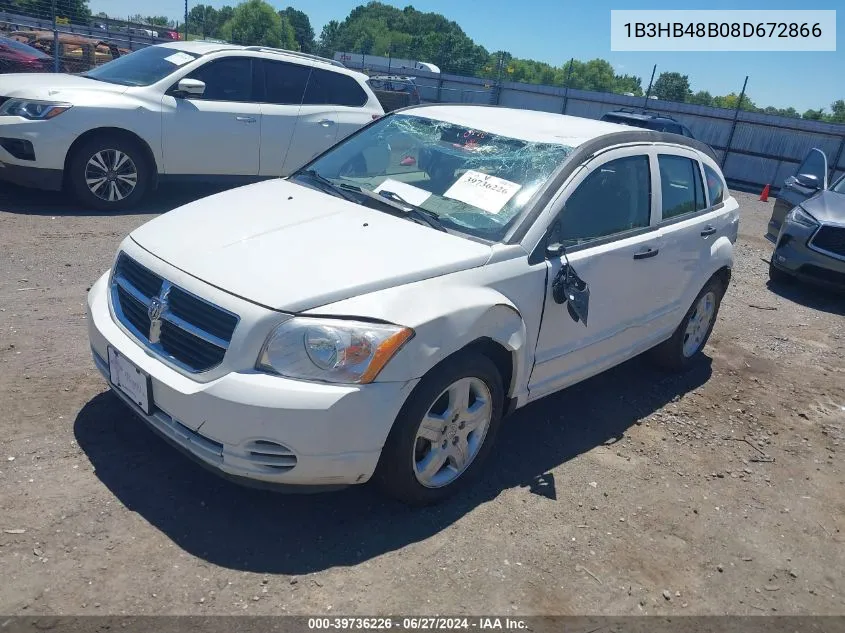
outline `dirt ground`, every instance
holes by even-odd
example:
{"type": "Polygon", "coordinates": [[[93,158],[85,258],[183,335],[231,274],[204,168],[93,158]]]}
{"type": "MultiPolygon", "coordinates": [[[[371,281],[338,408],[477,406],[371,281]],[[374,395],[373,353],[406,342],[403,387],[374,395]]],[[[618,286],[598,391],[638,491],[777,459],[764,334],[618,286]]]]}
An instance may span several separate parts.
{"type": "Polygon", "coordinates": [[[90,359],[84,307],[87,287],[109,266],[121,237],[158,213],[210,190],[166,190],[140,215],[101,216],[77,210],[60,197],[3,187],[0,195],[0,611],[9,614],[606,614],[845,614],[845,299],[796,287],[770,288],[767,277],[768,242],[762,238],[772,205],[738,192],[742,216],[734,279],[707,351],[708,360],[684,376],[666,376],[640,358],[520,411],[507,421],[480,483],[466,494],[436,508],[415,511],[385,500],[368,485],[325,495],[289,496],[241,488],[199,468],[160,440],[109,393],[90,359]]]}

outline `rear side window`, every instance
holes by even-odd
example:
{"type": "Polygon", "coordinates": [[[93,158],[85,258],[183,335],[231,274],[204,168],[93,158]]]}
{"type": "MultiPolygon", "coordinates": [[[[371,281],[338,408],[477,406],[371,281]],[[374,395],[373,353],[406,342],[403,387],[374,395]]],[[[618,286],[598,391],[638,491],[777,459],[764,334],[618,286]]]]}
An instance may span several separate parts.
{"type": "Polygon", "coordinates": [[[698,161],[686,157],[660,154],[658,160],[661,181],[662,201],[662,218],[666,219],[697,211],[705,208],[706,204],[698,161]]]}
{"type": "Polygon", "coordinates": [[[309,67],[275,61],[263,60],[265,92],[265,102],[282,105],[298,105],[302,103],[311,70],[309,67]]]}
{"type": "Polygon", "coordinates": [[[320,69],[314,68],[311,73],[305,93],[304,105],[334,105],[354,107],[363,106],[367,101],[367,94],[353,78],[342,74],[320,69]]]}
{"type": "Polygon", "coordinates": [[[704,165],[704,169],[710,201],[710,205],[713,206],[724,201],[724,187],[722,179],[712,168],[705,164],[704,165]]]}

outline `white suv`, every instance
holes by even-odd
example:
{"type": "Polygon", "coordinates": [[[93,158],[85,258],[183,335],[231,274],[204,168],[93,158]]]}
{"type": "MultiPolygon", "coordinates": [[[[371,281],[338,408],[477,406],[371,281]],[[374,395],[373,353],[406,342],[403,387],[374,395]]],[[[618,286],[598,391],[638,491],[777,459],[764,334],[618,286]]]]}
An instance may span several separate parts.
{"type": "Polygon", "coordinates": [[[504,414],[650,350],[663,365],[680,370],[697,360],[715,323],[720,302],[730,280],[740,214],[709,146],[680,136],[548,113],[477,106],[417,106],[381,117],[287,178],[213,195],[153,219],[124,239],[113,267],[94,284],[88,296],[90,341],[95,362],[114,390],[151,427],[209,467],[241,480],[304,486],[356,484],[374,477],[391,493],[414,504],[443,498],[481,467],[504,414]]]}
{"type": "Polygon", "coordinates": [[[224,179],[236,182],[286,175],[346,136],[385,113],[366,81],[367,77],[330,60],[287,51],[202,42],[177,42],[147,47],[80,75],[14,74],[0,76],[0,179],[23,185],[56,191],[68,185],[84,204],[104,211],[133,207],[147,191],[166,178],[224,179]]]}

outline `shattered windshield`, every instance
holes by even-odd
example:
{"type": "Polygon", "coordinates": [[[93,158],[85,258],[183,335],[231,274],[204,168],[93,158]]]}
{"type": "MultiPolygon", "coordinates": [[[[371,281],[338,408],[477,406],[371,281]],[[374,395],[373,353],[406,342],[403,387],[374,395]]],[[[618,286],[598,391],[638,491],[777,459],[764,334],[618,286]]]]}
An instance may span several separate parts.
{"type": "Polygon", "coordinates": [[[399,200],[434,216],[445,229],[497,242],[504,236],[511,222],[562,163],[573,148],[562,144],[532,142],[498,135],[456,124],[407,114],[397,114],[388,116],[339,145],[295,175],[294,179],[304,178],[307,172],[347,191],[358,189],[380,194],[395,201],[399,200]]]}

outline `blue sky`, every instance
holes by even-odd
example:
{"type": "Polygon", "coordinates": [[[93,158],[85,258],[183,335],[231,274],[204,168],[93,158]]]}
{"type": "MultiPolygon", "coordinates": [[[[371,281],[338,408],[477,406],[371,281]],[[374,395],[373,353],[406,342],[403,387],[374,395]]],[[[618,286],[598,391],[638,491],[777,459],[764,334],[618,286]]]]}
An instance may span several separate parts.
{"type": "MultiPolygon", "coordinates": [[[[411,4],[418,10],[438,12],[457,22],[470,37],[490,50],[507,50],[517,57],[532,58],[560,65],[572,57],[583,60],[599,57],[609,60],[619,72],[639,75],[647,87],[653,64],[658,64],[657,72],[676,71],[689,76],[693,91],[708,90],[714,95],[740,91],[745,76],[749,75],[748,94],[758,106],[795,107],[801,112],[809,108],[828,108],[832,101],[845,97],[845,40],[845,10],[836,0],[816,0],[808,9],[837,9],[837,52],[772,53],[685,52],[681,53],[610,52],[610,9],[798,9],[801,3],[783,0],[747,0],[740,4],[730,0],[709,0],[684,6],[676,0],[642,0],[635,7],[626,2],[555,0],[410,0],[403,1],[381,0],[399,7],[411,4]]],[[[89,5],[94,12],[104,11],[115,17],[138,13],[164,15],[181,20],[184,10],[184,0],[146,0],[141,6],[134,0],[90,0],[89,5]]],[[[318,36],[323,25],[333,19],[343,20],[354,6],[365,4],[367,0],[268,0],[276,7],[294,6],[308,14],[318,36]]],[[[238,0],[205,0],[206,4],[217,6],[238,4],[238,0]]]]}

